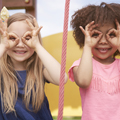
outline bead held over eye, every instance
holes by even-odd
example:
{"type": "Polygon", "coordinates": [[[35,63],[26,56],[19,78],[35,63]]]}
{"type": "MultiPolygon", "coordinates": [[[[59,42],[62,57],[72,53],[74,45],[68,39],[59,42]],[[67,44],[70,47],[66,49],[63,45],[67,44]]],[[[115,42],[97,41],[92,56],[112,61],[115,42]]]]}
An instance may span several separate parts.
{"type": "Polygon", "coordinates": [[[6,7],[4,6],[1,11],[0,13],[0,17],[4,22],[6,18],[7,20],[9,17],[9,13],[6,7]]]}

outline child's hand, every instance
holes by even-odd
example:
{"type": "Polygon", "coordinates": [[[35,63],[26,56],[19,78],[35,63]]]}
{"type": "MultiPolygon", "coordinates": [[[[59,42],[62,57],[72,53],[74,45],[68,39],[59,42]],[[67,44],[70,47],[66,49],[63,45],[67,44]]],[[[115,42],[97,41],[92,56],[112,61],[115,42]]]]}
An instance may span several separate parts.
{"type": "Polygon", "coordinates": [[[92,46],[93,48],[100,39],[102,35],[103,34],[99,31],[94,29],[99,25],[93,23],[95,22],[93,20],[92,22],[86,25],[85,29],[84,30],[82,26],[80,26],[80,28],[85,36],[85,41],[84,45],[86,45],[92,48],[92,46]]]}
{"type": "Polygon", "coordinates": [[[114,28],[109,31],[106,36],[107,40],[120,51],[120,25],[118,21],[116,20],[115,20],[117,28],[117,30],[115,29],[114,28]]]}
{"type": "Polygon", "coordinates": [[[40,42],[38,36],[39,33],[42,27],[39,27],[35,18],[33,19],[34,23],[35,26],[33,26],[31,22],[28,20],[25,21],[28,23],[28,24],[31,30],[32,31],[27,31],[22,38],[22,40],[24,43],[25,44],[31,48],[35,50],[37,45],[41,43],[40,42]]]}
{"type": "Polygon", "coordinates": [[[0,38],[1,36],[0,41],[0,46],[2,46],[5,50],[5,51],[12,48],[17,45],[19,41],[17,37],[14,33],[8,33],[7,30],[7,21],[6,19],[3,23],[1,19],[0,18],[0,38]],[[14,39],[13,40],[13,38],[14,38],[14,39]]]}

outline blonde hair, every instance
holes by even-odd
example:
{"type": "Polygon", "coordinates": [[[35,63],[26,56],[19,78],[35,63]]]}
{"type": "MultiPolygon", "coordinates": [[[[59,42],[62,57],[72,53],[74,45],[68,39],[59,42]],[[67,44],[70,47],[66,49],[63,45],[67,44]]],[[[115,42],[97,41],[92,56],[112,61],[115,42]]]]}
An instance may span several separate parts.
{"type": "MultiPolygon", "coordinates": [[[[25,89],[24,99],[24,103],[27,109],[30,110],[29,107],[30,101],[31,103],[30,99],[32,99],[32,103],[33,111],[36,112],[39,110],[44,99],[44,83],[42,69],[43,66],[41,61],[36,53],[34,51],[34,54],[27,60],[26,65],[27,76],[24,91],[25,89]],[[31,96],[32,94],[32,98],[31,96]]],[[[4,112],[8,112],[15,111],[14,107],[16,103],[18,95],[18,88],[17,81],[16,72],[13,66],[13,64],[10,57],[5,53],[1,59],[0,60],[0,89],[2,105],[4,112]]],[[[8,22],[8,27],[9,27],[11,23],[18,21],[24,21],[25,19],[29,19],[32,24],[34,25],[33,20],[33,16],[29,14],[23,13],[17,13],[9,17],[8,22]]],[[[42,45],[42,40],[40,34],[38,35],[39,37],[40,42],[42,45]]]]}

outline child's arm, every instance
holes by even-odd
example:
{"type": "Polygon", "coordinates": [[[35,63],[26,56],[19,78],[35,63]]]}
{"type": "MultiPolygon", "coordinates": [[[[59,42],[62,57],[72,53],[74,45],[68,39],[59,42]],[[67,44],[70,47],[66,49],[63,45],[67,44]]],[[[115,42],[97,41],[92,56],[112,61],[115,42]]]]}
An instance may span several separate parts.
{"type": "Polygon", "coordinates": [[[3,44],[0,44],[0,59],[2,57],[6,50],[3,44]]]}
{"type": "MultiPolygon", "coordinates": [[[[59,85],[60,75],[60,70],[61,66],[59,62],[52,57],[41,45],[42,44],[38,44],[36,47],[36,52],[41,60],[44,66],[45,66],[44,73],[45,78],[50,82],[54,84],[59,85]]],[[[67,81],[67,75],[65,72],[65,84],[67,81]]]]}
{"type": "Polygon", "coordinates": [[[85,27],[85,31],[81,26],[80,28],[85,36],[85,41],[82,55],[80,63],[78,67],[74,67],[73,69],[74,79],[76,83],[79,87],[86,88],[89,86],[91,81],[93,72],[92,57],[92,47],[96,45],[96,44],[100,38],[102,34],[98,31],[93,29],[98,25],[95,25],[94,23],[94,21],[90,23],[85,27]],[[97,35],[99,36],[96,36],[97,35]]]}
{"type": "Polygon", "coordinates": [[[12,48],[16,45],[17,45],[19,41],[15,35],[16,34],[10,33],[8,35],[7,28],[7,21],[6,19],[3,23],[1,19],[0,18],[0,59],[6,51],[12,48]],[[13,37],[17,39],[12,40],[11,41],[10,36],[15,36],[13,37]]]}
{"type": "MultiPolygon", "coordinates": [[[[43,47],[40,43],[38,38],[38,34],[40,30],[43,27],[39,27],[37,23],[36,19],[34,19],[35,27],[28,21],[30,20],[26,20],[32,31],[30,32],[31,31],[26,32],[24,36],[28,35],[31,35],[32,37],[31,39],[27,41],[27,40],[24,39],[24,37],[22,39],[25,44],[30,47],[33,48],[38,55],[42,62],[45,68],[43,72],[46,79],[50,82],[54,84],[59,85],[60,73],[61,66],[59,62],[50,55],[43,47]]],[[[68,78],[66,72],[65,75],[65,83],[66,83],[68,78]]]]}
{"type": "Polygon", "coordinates": [[[73,69],[74,79],[77,85],[80,87],[84,88],[88,87],[91,81],[92,77],[92,57],[91,48],[87,46],[84,46],[83,51],[83,52],[80,63],[78,67],[74,67],[73,69]]]}

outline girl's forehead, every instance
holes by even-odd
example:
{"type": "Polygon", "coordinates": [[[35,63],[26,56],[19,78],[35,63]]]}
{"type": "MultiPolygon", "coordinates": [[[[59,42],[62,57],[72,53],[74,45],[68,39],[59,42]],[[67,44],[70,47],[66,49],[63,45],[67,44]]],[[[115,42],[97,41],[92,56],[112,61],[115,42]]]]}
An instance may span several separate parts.
{"type": "Polygon", "coordinates": [[[10,28],[11,29],[12,28],[13,29],[17,27],[22,27],[20,26],[25,27],[29,26],[28,25],[26,21],[16,21],[12,23],[11,23],[8,28],[9,29],[10,28]]]}
{"type": "Polygon", "coordinates": [[[115,28],[115,25],[111,23],[112,24],[106,23],[108,24],[98,25],[99,26],[95,28],[103,33],[105,33],[110,32],[108,31],[112,29],[115,28]]]}
{"type": "Polygon", "coordinates": [[[11,24],[10,25],[8,28],[8,32],[12,32],[19,36],[25,35],[24,34],[24,33],[31,30],[29,26],[26,21],[18,21],[14,22],[11,24]]]}
{"type": "Polygon", "coordinates": [[[98,26],[95,28],[98,29],[107,28],[105,29],[115,28],[115,24],[113,23],[109,23],[99,24],[98,22],[98,26]]]}

